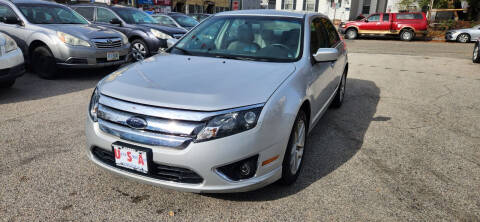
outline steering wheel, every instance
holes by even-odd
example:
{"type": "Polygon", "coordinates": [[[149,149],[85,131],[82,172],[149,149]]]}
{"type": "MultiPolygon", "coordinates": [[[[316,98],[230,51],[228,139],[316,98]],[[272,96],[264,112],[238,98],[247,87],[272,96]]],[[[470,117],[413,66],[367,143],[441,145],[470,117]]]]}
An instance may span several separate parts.
{"type": "Polygon", "coordinates": [[[291,49],[289,47],[283,44],[278,44],[278,43],[276,44],[271,44],[270,46],[274,47],[278,47],[284,49],[288,52],[288,56],[290,57],[294,56],[290,53],[291,49]]]}

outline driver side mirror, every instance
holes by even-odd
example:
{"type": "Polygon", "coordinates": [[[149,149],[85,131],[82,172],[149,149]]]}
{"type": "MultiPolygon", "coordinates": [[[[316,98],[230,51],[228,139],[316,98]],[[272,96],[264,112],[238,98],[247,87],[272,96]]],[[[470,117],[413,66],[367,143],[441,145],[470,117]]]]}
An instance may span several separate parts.
{"type": "Polygon", "coordinates": [[[339,51],[335,48],[319,48],[315,54],[313,54],[313,58],[314,58],[316,62],[330,62],[335,61],[338,59],[339,55],[339,51]]]}
{"type": "Polygon", "coordinates": [[[23,25],[23,22],[19,19],[18,18],[13,16],[8,16],[10,17],[6,17],[2,20],[4,20],[4,23],[9,24],[23,25]]]}
{"type": "Polygon", "coordinates": [[[178,40],[179,39],[171,38],[167,40],[167,48],[169,48],[176,44],[178,41],[178,40]]]}
{"type": "Polygon", "coordinates": [[[113,24],[120,25],[121,27],[122,23],[118,18],[114,18],[110,20],[110,24],[113,24]]]}
{"type": "Polygon", "coordinates": [[[368,23],[369,22],[368,19],[365,19],[364,22],[368,23]]]}

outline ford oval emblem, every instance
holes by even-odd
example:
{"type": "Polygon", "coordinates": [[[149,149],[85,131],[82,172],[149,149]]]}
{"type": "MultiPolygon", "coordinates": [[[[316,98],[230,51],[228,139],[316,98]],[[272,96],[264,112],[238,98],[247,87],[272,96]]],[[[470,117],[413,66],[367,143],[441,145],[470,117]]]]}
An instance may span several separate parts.
{"type": "Polygon", "coordinates": [[[126,124],[132,128],[137,129],[143,129],[147,127],[147,121],[142,118],[138,117],[132,117],[128,119],[127,118],[126,124]]]}

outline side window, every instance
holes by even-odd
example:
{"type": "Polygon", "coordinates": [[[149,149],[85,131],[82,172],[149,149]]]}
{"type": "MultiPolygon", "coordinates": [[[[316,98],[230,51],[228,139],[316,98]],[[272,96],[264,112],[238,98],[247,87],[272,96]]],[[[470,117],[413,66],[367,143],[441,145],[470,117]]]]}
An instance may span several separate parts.
{"type": "Polygon", "coordinates": [[[316,18],[311,22],[310,29],[310,52],[311,54],[315,54],[318,50],[320,48],[328,48],[329,46],[328,41],[328,37],[320,18],[316,18]]]}
{"type": "Polygon", "coordinates": [[[374,15],[373,15],[368,18],[368,21],[371,22],[376,22],[380,21],[380,15],[378,14],[374,15]]]}
{"type": "Polygon", "coordinates": [[[110,23],[111,20],[115,18],[117,18],[112,12],[104,8],[97,8],[97,17],[96,22],[105,23],[110,23]]]}
{"type": "Polygon", "coordinates": [[[78,7],[80,8],[75,8],[75,11],[81,15],[86,19],[89,21],[93,21],[94,19],[94,8],[92,7],[78,7]]]}
{"type": "Polygon", "coordinates": [[[13,10],[9,7],[5,5],[1,5],[0,3],[0,22],[4,22],[7,17],[17,17],[13,10]]]}
{"type": "Polygon", "coordinates": [[[390,14],[383,14],[383,22],[389,22],[389,20],[390,14]]]}
{"type": "Polygon", "coordinates": [[[337,44],[340,39],[337,31],[333,24],[327,19],[326,18],[322,18],[321,20],[323,24],[328,35],[329,47],[333,47],[336,43],[337,44]]]}

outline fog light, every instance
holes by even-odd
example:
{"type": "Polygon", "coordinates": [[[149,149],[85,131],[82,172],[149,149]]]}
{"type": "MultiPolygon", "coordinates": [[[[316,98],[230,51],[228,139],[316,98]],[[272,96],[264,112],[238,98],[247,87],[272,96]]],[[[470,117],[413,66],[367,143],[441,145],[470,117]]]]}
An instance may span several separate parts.
{"type": "Polygon", "coordinates": [[[236,181],[252,178],[255,174],[257,169],[258,163],[258,155],[236,162],[225,166],[220,167],[217,169],[219,173],[231,180],[236,181]]]}

